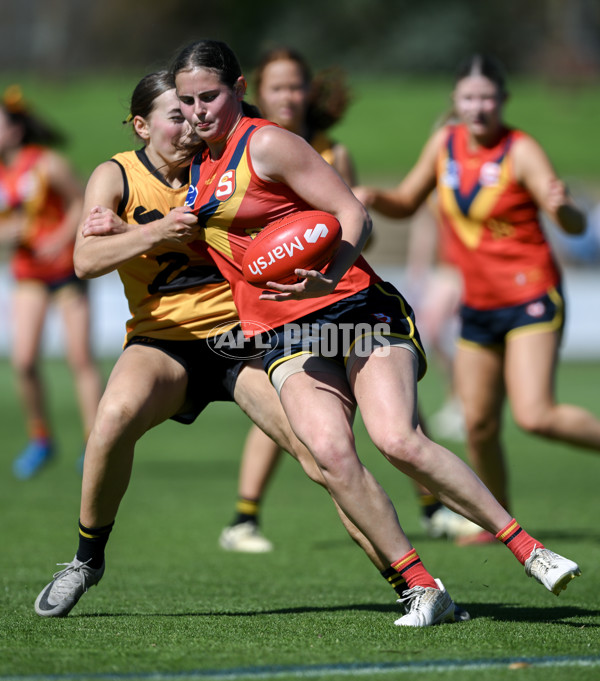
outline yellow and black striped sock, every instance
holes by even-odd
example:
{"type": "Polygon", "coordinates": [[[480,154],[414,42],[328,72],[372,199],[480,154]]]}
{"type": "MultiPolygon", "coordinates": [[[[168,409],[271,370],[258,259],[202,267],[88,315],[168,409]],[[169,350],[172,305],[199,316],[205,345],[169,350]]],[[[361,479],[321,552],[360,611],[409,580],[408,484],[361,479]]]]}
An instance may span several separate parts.
{"type": "Polygon", "coordinates": [[[259,521],[260,499],[250,499],[242,497],[239,497],[236,503],[235,509],[236,513],[232,525],[237,525],[246,522],[253,522],[258,525],[259,521]]]}
{"type": "Polygon", "coordinates": [[[392,567],[391,567],[379,572],[383,577],[392,587],[398,596],[402,597],[403,593],[408,587],[406,581],[402,575],[392,567]]]}
{"type": "Polygon", "coordinates": [[[87,562],[90,567],[97,569],[101,567],[104,561],[104,554],[106,545],[111,531],[114,525],[114,521],[108,525],[97,528],[90,528],[86,527],[79,521],[79,544],[77,552],[77,559],[82,562],[87,562]]]}
{"type": "Polygon", "coordinates": [[[438,510],[444,505],[431,494],[419,494],[419,501],[421,508],[422,515],[429,518],[438,510]]]}
{"type": "Polygon", "coordinates": [[[406,581],[409,588],[417,586],[439,588],[434,579],[424,566],[414,547],[407,553],[391,565],[406,581]]]}

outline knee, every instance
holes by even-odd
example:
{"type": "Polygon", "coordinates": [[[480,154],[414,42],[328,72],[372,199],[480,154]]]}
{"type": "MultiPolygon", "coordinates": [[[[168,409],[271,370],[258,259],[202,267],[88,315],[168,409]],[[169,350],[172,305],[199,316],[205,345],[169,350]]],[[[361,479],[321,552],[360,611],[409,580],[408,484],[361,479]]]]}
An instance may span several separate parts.
{"type": "Polygon", "coordinates": [[[477,414],[473,415],[465,414],[465,425],[467,433],[467,437],[469,442],[472,446],[479,447],[483,446],[499,437],[501,424],[499,418],[493,416],[477,414]]]}
{"type": "Polygon", "coordinates": [[[127,398],[121,399],[117,397],[113,397],[108,400],[101,400],[95,420],[92,435],[98,440],[105,443],[113,443],[117,442],[127,433],[128,429],[134,421],[135,417],[135,412],[127,398]]]}
{"type": "Polygon", "coordinates": [[[26,356],[15,353],[12,358],[12,363],[13,369],[19,379],[32,379],[38,377],[38,360],[37,356],[26,356]]]}
{"type": "Polygon", "coordinates": [[[404,472],[411,473],[422,469],[424,453],[425,436],[412,429],[402,430],[393,428],[380,435],[375,437],[373,441],[377,447],[392,464],[404,472]]]}
{"type": "Polygon", "coordinates": [[[516,424],[524,431],[531,434],[541,436],[545,436],[550,433],[551,419],[551,410],[539,409],[526,409],[515,411],[513,415],[516,424]]]}
{"type": "Polygon", "coordinates": [[[328,486],[335,484],[341,484],[353,474],[354,469],[360,465],[352,439],[344,437],[329,437],[327,433],[321,433],[311,439],[309,446],[310,451],[315,461],[315,466],[318,470],[317,479],[310,477],[317,482],[323,482],[328,486]]]}

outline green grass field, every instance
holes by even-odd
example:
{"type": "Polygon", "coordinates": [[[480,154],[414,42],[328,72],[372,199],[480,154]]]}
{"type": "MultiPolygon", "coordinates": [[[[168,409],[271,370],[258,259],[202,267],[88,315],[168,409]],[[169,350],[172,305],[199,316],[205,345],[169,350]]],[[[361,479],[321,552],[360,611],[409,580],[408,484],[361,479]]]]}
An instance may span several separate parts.
{"type": "MultiPolygon", "coordinates": [[[[0,610],[0,679],[281,679],[404,678],[402,672],[424,679],[452,678],[505,679],[598,679],[600,661],[600,600],[596,568],[600,558],[600,530],[598,526],[598,460],[571,447],[546,443],[518,432],[507,415],[513,506],[517,519],[550,547],[579,561],[584,573],[558,599],[525,575],[508,550],[500,545],[459,549],[449,542],[427,539],[421,530],[411,485],[373,449],[359,421],[356,428],[360,454],[391,495],[405,528],[431,571],[442,578],[450,593],[473,614],[472,622],[415,630],[398,630],[392,623],[399,613],[391,590],[345,534],[325,493],[307,480],[294,462],[286,458],[268,495],[263,514],[264,531],[277,545],[272,555],[247,556],[225,553],[217,547],[218,534],[231,517],[240,449],[249,422],[233,404],[212,404],[191,427],[169,422],[148,433],[139,443],[132,482],[122,505],[107,551],[108,567],[102,583],[87,594],[67,619],[45,620],[34,615],[33,601],[59,563],[69,561],[75,552],[80,480],[75,464],[82,445],[68,370],[59,359],[45,363],[51,409],[60,448],[59,457],[36,480],[15,482],[9,466],[24,439],[22,417],[12,390],[10,369],[6,361],[0,362],[3,451],[0,480],[2,530],[0,610]],[[512,670],[508,664],[516,659],[529,659],[530,668],[512,670]]],[[[559,371],[559,395],[597,411],[600,364],[564,364],[559,371]]],[[[425,414],[439,406],[441,387],[433,368],[421,384],[421,398],[425,414]]],[[[110,361],[102,365],[107,376],[110,361]]]]}

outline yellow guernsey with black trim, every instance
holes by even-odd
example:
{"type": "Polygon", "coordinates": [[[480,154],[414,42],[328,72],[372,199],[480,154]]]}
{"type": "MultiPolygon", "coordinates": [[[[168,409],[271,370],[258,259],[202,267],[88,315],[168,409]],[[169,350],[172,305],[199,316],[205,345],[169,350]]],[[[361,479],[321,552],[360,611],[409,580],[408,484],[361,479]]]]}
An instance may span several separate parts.
{"type": "MultiPolygon", "coordinates": [[[[168,340],[195,340],[226,331],[237,323],[237,314],[229,286],[213,263],[204,252],[190,249],[186,244],[168,243],[129,261],[118,268],[132,316],[126,324],[126,341],[139,335],[168,340]]],[[[140,226],[161,218],[174,208],[183,205],[188,185],[175,189],[168,185],[152,165],[143,150],[119,153],[111,159],[122,168],[125,190],[119,214],[128,224],[140,226]]]]}

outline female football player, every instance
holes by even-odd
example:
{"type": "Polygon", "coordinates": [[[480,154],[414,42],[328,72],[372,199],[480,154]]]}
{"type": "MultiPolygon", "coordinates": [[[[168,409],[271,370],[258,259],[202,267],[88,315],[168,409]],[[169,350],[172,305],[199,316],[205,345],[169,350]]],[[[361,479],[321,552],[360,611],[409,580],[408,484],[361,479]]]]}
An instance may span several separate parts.
{"type": "MultiPolygon", "coordinates": [[[[79,545],[75,556],[39,594],[34,608],[41,617],[66,616],[89,587],[99,583],[105,568],[105,549],[119,506],[130,480],[136,442],[146,431],[169,418],[190,424],[211,400],[233,400],[282,447],[296,456],[310,477],[324,486],[324,478],[307,450],[294,437],[277,396],[260,364],[227,358],[215,352],[223,333],[237,326],[238,319],[229,286],[203,250],[192,250],[186,242],[197,238],[197,218],[182,206],[186,194],[188,172],[180,143],[187,130],[169,73],[160,72],[144,77],[132,93],[130,124],[144,144],[143,149],[118,154],[94,170],[86,189],[83,226],[77,237],[75,264],[80,276],[93,277],[117,269],[123,282],[132,317],[127,323],[125,348],[112,371],[86,449],[79,524],[79,545]]],[[[341,514],[345,526],[397,593],[402,587],[366,538],[341,514]]],[[[464,611],[451,610],[450,618],[465,619],[464,611]]]]}
{"type": "Polygon", "coordinates": [[[369,215],[340,177],[304,139],[249,113],[244,102],[246,83],[234,52],[221,41],[202,40],[187,47],[175,59],[172,67],[181,109],[201,143],[192,164],[187,204],[196,212],[209,252],[230,284],[245,333],[256,333],[248,321],[263,323],[276,330],[263,362],[296,435],[310,450],[322,472],[333,499],[371,542],[380,556],[406,581],[405,614],[395,622],[401,626],[426,626],[451,619],[452,602],[443,585],[429,574],[401,527],[390,499],[356,454],[351,421],[358,405],[371,439],[393,465],[431,490],[443,503],[493,534],[506,544],[530,574],[556,594],[580,571],[577,564],[546,549],[516,522],[467,465],[448,450],[430,441],[419,427],[416,411],[416,382],[425,372],[425,360],[410,307],[395,288],[381,280],[359,254],[371,230],[369,215]],[[296,270],[300,282],[288,285],[271,282],[266,292],[252,286],[242,277],[241,261],[252,236],[274,220],[311,208],[335,214],[343,228],[343,242],[324,275],[316,271],[296,270]],[[306,349],[302,338],[290,340],[286,324],[312,335],[315,328],[362,329],[375,320],[389,324],[384,342],[366,334],[348,340],[340,333],[337,358],[324,358],[306,349]]]}
{"type": "MultiPolygon", "coordinates": [[[[477,473],[505,508],[509,507],[507,473],[501,434],[502,409],[507,396],[517,424],[527,432],[577,445],[595,452],[600,451],[600,421],[584,408],[556,402],[554,390],[558,353],[565,320],[565,305],[561,285],[561,275],[540,224],[540,209],[547,213],[566,233],[579,234],[585,229],[585,221],[540,145],[529,135],[504,123],[503,108],[508,96],[501,66],[489,57],[476,54],[459,67],[452,100],[459,123],[445,126],[431,136],[415,166],[395,189],[356,188],[356,194],[366,206],[393,218],[411,215],[436,186],[440,215],[451,259],[460,270],[464,286],[460,314],[462,326],[455,361],[455,383],[465,413],[469,456],[477,473]]],[[[494,540],[490,533],[483,533],[477,541],[494,540]]]]}
{"type": "Polygon", "coordinates": [[[83,423],[84,440],[91,429],[101,393],[101,378],[93,357],[90,338],[90,306],[85,284],[76,277],[73,266],[73,247],[82,204],[82,187],[67,159],[53,148],[62,142],[62,136],[32,112],[19,87],[12,86],[6,90],[0,105],[0,240],[12,246],[11,268],[15,283],[12,310],[12,359],[29,435],[29,442],[13,463],[14,475],[20,479],[29,479],[54,457],[56,444],[48,416],[44,387],[39,364],[44,323],[51,305],[55,304],[63,321],[66,358],[73,375],[83,423]]]}

